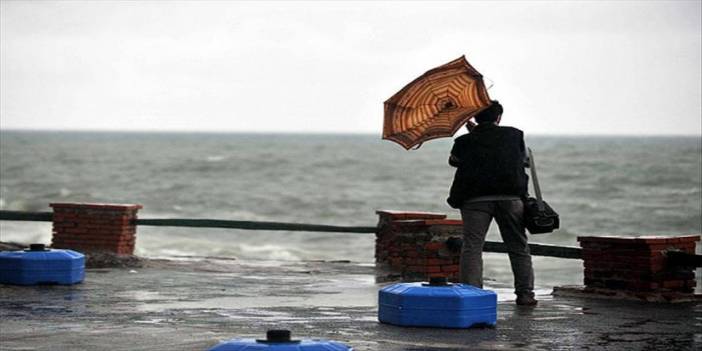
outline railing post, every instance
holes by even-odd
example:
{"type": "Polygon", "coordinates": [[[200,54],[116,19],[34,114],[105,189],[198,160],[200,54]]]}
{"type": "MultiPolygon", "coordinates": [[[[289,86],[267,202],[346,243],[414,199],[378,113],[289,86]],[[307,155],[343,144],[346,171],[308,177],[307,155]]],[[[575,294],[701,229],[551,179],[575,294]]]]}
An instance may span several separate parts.
{"type": "Polygon", "coordinates": [[[53,228],[52,247],[71,249],[82,252],[107,252],[119,255],[133,255],[136,237],[136,224],[137,212],[143,206],[135,204],[107,204],[85,203],[50,203],[53,210],[53,228]]]}
{"type": "Polygon", "coordinates": [[[457,281],[459,269],[459,252],[450,249],[446,244],[447,239],[454,237],[462,237],[462,221],[446,219],[446,214],[419,212],[377,211],[379,222],[376,234],[376,264],[390,273],[388,278],[400,277],[403,281],[425,281],[434,276],[446,277],[453,281],[457,281]]]}
{"type": "Polygon", "coordinates": [[[603,289],[641,293],[662,293],[667,292],[692,293],[696,284],[694,272],[691,267],[682,267],[669,262],[666,256],[666,252],[671,251],[683,252],[691,255],[695,253],[696,242],[700,240],[699,234],[690,236],[669,237],[643,236],[638,237],[590,236],[577,237],[583,249],[584,268],[584,281],[586,289],[592,290],[603,289]]]}

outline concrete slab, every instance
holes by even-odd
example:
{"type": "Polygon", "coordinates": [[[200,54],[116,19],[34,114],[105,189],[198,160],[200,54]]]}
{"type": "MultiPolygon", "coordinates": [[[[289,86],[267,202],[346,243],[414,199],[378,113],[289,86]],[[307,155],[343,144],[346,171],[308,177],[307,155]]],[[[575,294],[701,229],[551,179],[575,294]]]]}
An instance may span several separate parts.
{"type": "Polygon", "coordinates": [[[515,307],[510,287],[494,283],[490,287],[499,294],[498,320],[496,328],[462,330],[458,329],[405,328],[381,324],[377,321],[377,290],[388,283],[376,283],[374,265],[345,262],[300,262],[240,261],[210,258],[195,258],[180,260],[156,260],[139,269],[88,269],[85,283],[73,286],[44,286],[32,287],[0,286],[0,350],[205,350],[224,340],[235,337],[263,337],[267,329],[283,328],[292,330],[294,337],[326,338],[346,343],[356,350],[551,350],[571,349],[610,350],[658,349],[667,350],[702,350],[702,307],[701,303],[664,304],[567,297],[551,297],[548,291],[540,291],[538,308],[515,307]]]}

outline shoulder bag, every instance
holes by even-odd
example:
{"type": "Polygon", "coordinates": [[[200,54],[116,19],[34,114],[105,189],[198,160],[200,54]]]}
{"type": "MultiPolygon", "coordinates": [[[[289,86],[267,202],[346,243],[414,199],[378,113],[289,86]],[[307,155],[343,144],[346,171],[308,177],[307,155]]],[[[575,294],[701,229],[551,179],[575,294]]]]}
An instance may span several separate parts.
{"type": "Polygon", "coordinates": [[[527,197],[524,201],[524,219],[527,230],[532,234],[537,234],[550,233],[559,228],[559,216],[542,198],[535,165],[535,162],[532,151],[529,147],[528,149],[529,165],[536,198],[532,197],[527,197]]]}

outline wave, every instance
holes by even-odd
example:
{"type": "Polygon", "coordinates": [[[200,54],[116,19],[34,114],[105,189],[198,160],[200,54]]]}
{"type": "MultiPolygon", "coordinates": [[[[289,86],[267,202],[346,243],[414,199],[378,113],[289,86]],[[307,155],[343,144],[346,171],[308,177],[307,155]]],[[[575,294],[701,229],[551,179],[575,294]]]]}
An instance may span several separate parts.
{"type": "Polygon", "coordinates": [[[227,156],[217,155],[213,155],[211,156],[207,156],[205,159],[206,161],[211,162],[220,162],[228,159],[228,157],[227,156]]]}
{"type": "MultiPolygon", "coordinates": [[[[0,171],[0,209],[48,212],[50,202],[60,201],[140,203],[145,207],[138,213],[141,218],[205,218],[260,221],[298,222],[340,225],[373,225],[377,222],[376,209],[398,209],[443,212],[456,219],[459,213],[446,206],[445,201],[453,173],[445,160],[451,146],[449,139],[438,140],[410,152],[368,136],[329,137],[236,135],[216,136],[184,135],[113,135],[108,133],[85,137],[25,133],[19,135],[3,132],[0,171]],[[66,157],[87,162],[64,163],[66,157]]],[[[701,187],[699,147],[696,139],[678,141],[604,138],[549,138],[529,137],[529,144],[537,154],[541,184],[545,197],[560,213],[564,229],[558,234],[533,238],[546,243],[574,243],[577,235],[613,234],[667,229],[680,232],[698,231],[701,187]]],[[[237,257],[296,258],[331,257],[356,260],[372,259],[372,236],[356,239],[329,233],[328,237],[242,231],[204,230],[139,228],[139,248],[148,254],[211,255],[220,250],[237,257]]]]}

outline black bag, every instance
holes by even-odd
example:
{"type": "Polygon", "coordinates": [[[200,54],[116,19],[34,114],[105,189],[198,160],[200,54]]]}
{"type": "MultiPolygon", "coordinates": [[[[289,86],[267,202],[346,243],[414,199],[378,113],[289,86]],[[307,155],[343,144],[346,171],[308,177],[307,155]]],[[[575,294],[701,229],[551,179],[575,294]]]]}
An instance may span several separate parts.
{"type": "Polygon", "coordinates": [[[542,198],[537,176],[532,150],[528,148],[530,169],[536,197],[529,197],[524,200],[524,219],[527,230],[532,234],[550,233],[559,228],[559,216],[542,198]]]}

